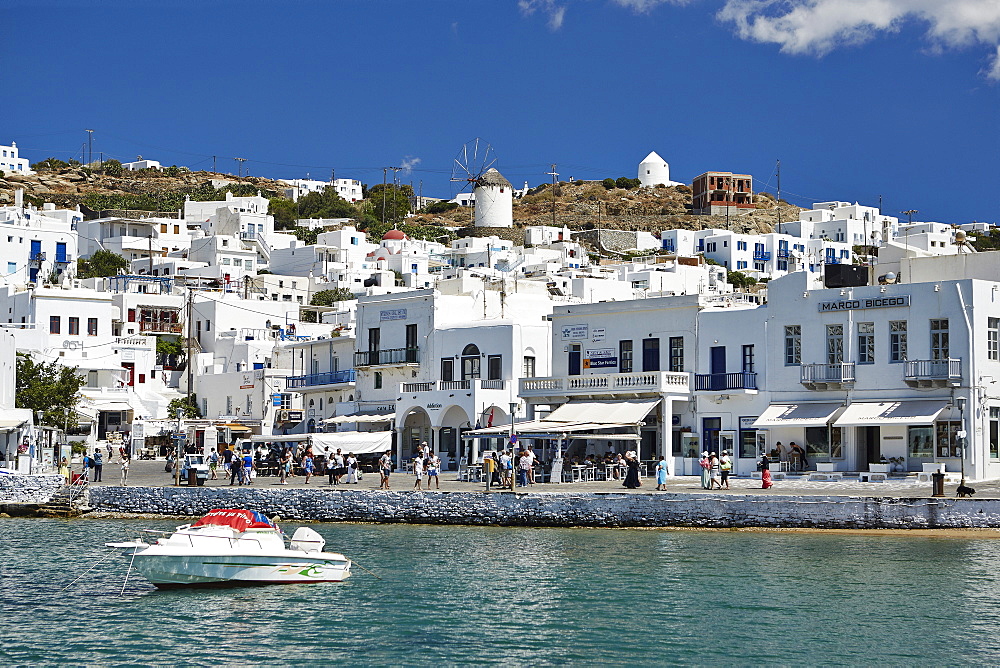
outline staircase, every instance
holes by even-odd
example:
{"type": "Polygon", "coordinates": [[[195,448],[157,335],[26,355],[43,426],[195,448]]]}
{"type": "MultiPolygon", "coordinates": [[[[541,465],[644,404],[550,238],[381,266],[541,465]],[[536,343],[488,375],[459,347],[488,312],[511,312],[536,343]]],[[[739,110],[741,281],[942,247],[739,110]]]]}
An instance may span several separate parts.
{"type": "Polygon", "coordinates": [[[87,489],[86,484],[79,484],[73,485],[62,485],[47,503],[38,505],[38,517],[60,518],[78,517],[87,509],[84,505],[84,493],[87,489]]]}

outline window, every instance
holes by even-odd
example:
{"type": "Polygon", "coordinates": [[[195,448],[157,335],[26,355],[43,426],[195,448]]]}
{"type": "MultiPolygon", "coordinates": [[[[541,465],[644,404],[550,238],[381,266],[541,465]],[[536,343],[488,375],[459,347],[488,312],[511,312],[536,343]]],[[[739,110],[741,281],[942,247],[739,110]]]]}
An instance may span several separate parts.
{"type": "Polygon", "coordinates": [[[658,371],[660,367],[659,358],[659,338],[648,338],[643,340],[643,372],[654,371],[658,371]]]}
{"type": "Polygon", "coordinates": [[[742,371],[745,373],[755,373],[755,358],[754,345],[752,344],[742,345],[742,371]]]}
{"type": "Polygon", "coordinates": [[[98,336],[98,318],[88,318],[87,330],[88,336],[98,336]]]}
{"type": "Polygon", "coordinates": [[[839,364],[843,362],[843,325],[826,325],[827,364],[839,364]]]}
{"type": "Polygon", "coordinates": [[[946,360],[950,358],[949,339],[949,323],[948,319],[934,319],[930,321],[931,339],[931,355],[933,360],[946,360]]]}
{"type": "Polygon", "coordinates": [[[619,340],[619,373],[631,373],[633,370],[633,340],[619,340]]]}
{"type": "Polygon", "coordinates": [[[222,259],[222,265],[230,265],[231,261],[230,258],[226,257],[225,257],[223,258],[222,259]]]}
{"type": "Polygon", "coordinates": [[[875,328],[874,323],[863,323],[857,324],[858,338],[858,362],[861,364],[873,364],[875,361],[875,328]]]}
{"type": "MultiPolygon", "coordinates": [[[[17,272],[17,262],[7,262],[7,274],[13,274],[17,272]]],[[[12,237],[8,237],[8,241],[10,241],[12,237]]]]}
{"type": "Polygon", "coordinates": [[[225,415],[233,415],[233,396],[226,396],[226,402],[225,415]]]}
{"type": "Polygon", "coordinates": [[[670,337],[668,342],[669,348],[669,371],[674,372],[684,372],[684,341],[683,337],[670,337]]]}
{"type": "Polygon", "coordinates": [[[211,321],[207,319],[206,318],[205,325],[205,330],[206,332],[211,331],[211,321]]]}
{"type": "Polygon", "coordinates": [[[69,317],[68,322],[68,335],[79,335],[80,331],[79,322],[79,317],[69,317]]]}
{"type": "Polygon", "coordinates": [[[805,448],[807,458],[812,461],[822,461],[843,458],[842,428],[822,426],[818,427],[805,427],[805,448]]]}
{"type": "Polygon", "coordinates": [[[242,259],[238,258],[234,258],[233,261],[233,266],[237,267],[241,267],[242,265],[242,259]]]}
{"type": "Polygon", "coordinates": [[[1000,459],[1000,407],[989,407],[989,450],[991,459],[1000,459]]]}
{"type": "Polygon", "coordinates": [[[165,235],[168,231],[168,225],[164,223],[160,223],[160,233],[165,235]]]}
{"type": "Polygon", "coordinates": [[[785,345],[785,365],[801,365],[801,325],[784,326],[785,345]]]}
{"type": "Polygon", "coordinates": [[[50,334],[61,334],[61,316],[50,316],[50,334]]]}
{"type": "Polygon", "coordinates": [[[536,358],[533,356],[525,356],[523,359],[523,376],[526,378],[530,378],[535,377],[536,369],[536,358]]]}
{"type": "Polygon", "coordinates": [[[481,360],[479,348],[473,344],[469,344],[463,349],[461,363],[462,380],[476,379],[481,377],[480,368],[481,360]]]}
{"type": "Polygon", "coordinates": [[[454,358],[441,358],[441,381],[452,381],[454,378],[454,358]]]}
{"type": "Polygon", "coordinates": [[[962,450],[957,433],[961,430],[961,422],[957,420],[949,421],[945,421],[938,421],[935,425],[937,449],[938,457],[953,457],[957,458],[962,456],[962,450]]]}
{"type": "Polygon", "coordinates": [[[987,331],[987,359],[996,361],[1000,359],[1000,318],[989,317],[987,331]]]}
{"type": "Polygon", "coordinates": [[[382,373],[380,372],[374,372],[374,389],[381,389],[383,384],[382,373]]]}
{"type": "Polygon", "coordinates": [[[889,362],[901,362],[907,359],[907,321],[889,321],[890,336],[889,347],[889,362]]]}
{"type": "MultiPolygon", "coordinates": [[[[278,395],[279,401],[279,408],[284,409],[290,409],[292,406],[292,395],[289,393],[282,393],[278,395]]],[[[203,409],[203,414],[207,414],[207,409],[203,409]]],[[[207,399],[203,401],[207,403],[207,399]]]]}
{"type": "Polygon", "coordinates": [[[908,456],[911,458],[920,458],[933,459],[933,442],[934,432],[933,427],[927,426],[909,426],[907,438],[908,440],[908,456]]]}
{"type": "Polygon", "coordinates": [[[253,260],[251,259],[246,259],[244,265],[245,263],[245,268],[248,272],[253,270],[253,260]]]}
{"type": "Polygon", "coordinates": [[[487,371],[488,373],[487,379],[492,380],[500,380],[502,377],[502,355],[491,355],[487,357],[488,367],[487,371]]]}

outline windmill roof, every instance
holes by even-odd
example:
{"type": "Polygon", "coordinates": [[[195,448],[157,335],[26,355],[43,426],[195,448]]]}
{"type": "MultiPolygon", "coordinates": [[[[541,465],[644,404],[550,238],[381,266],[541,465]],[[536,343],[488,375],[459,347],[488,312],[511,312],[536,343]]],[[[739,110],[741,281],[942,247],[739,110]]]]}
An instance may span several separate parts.
{"type": "Polygon", "coordinates": [[[654,151],[652,151],[646,156],[640,164],[652,162],[665,163],[666,161],[654,151]]]}
{"type": "Polygon", "coordinates": [[[492,186],[512,188],[511,184],[506,178],[501,175],[499,171],[494,168],[490,168],[480,177],[476,181],[477,186],[492,186]]]}

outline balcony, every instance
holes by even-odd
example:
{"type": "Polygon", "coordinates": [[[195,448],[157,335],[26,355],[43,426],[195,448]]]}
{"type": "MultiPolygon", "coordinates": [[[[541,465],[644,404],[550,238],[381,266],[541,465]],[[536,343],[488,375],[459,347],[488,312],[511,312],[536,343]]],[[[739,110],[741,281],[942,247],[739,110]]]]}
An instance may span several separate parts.
{"type": "Polygon", "coordinates": [[[419,365],[418,347],[409,347],[407,348],[389,349],[373,351],[355,351],[354,367],[387,366],[394,365],[400,366],[419,365]]]}
{"type": "Polygon", "coordinates": [[[904,362],[904,368],[903,372],[904,380],[910,387],[945,387],[961,385],[962,374],[961,359],[950,359],[926,360],[909,360],[904,362]]]}
{"type": "Polygon", "coordinates": [[[580,375],[576,376],[525,378],[520,380],[519,395],[523,398],[562,398],[580,396],[603,397],[631,397],[656,393],[685,394],[690,393],[690,374],[686,372],[668,372],[656,371],[637,373],[580,375]]]}
{"type": "Polygon", "coordinates": [[[440,381],[405,383],[400,383],[400,393],[407,394],[441,391],[502,390],[506,390],[506,380],[474,379],[465,379],[467,380],[440,381]]]}
{"type": "Polygon", "coordinates": [[[73,262],[72,255],[66,254],[61,255],[57,253],[55,260],[55,264],[68,264],[73,262]]]}
{"type": "Polygon", "coordinates": [[[139,321],[139,333],[164,334],[183,334],[183,324],[177,322],[155,321],[139,321]]]}
{"type": "Polygon", "coordinates": [[[296,376],[289,376],[286,380],[286,389],[331,385],[349,384],[355,382],[355,373],[354,369],[320,373],[296,376]]]}
{"type": "Polygon", "coordinates": [[[790,253],[787,248],[781,249],[777,250],[777,257],[780,259],[787,259],[790,257],[790,253]]]}
{"type": "Polygon", "coordinates": [[[694,391],[699,392],[729,392],[753,394],[757,392],[757,374],[753,372],[735,372],[733,373],[697,374],[693,377],[695,382],[694,391]]]}
{"type": "Polygon", "coordinates": [[[33,264],[38,264],[44,262],[46,259],[46,252],[37,252],[29,256],[29,262],[33,264]]]}
{"type": "Polygon", "coordinates": [[[754,251],[753,256],[754,261],[771,261],[771,252],[767,251],[754,251]]]}
{"type": "Polygon", "coordinates": [[[820,390],[837,389],[853,385],[855,381],[855,362],[843,362],[830,364],[805,364],[800,367],[800,382],[809,389],[820,390]]]}

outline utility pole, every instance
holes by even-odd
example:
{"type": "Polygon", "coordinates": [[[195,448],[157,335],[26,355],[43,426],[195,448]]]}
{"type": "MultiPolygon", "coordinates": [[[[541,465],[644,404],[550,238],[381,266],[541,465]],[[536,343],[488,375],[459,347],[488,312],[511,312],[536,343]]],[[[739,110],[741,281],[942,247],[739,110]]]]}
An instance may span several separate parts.
{"type": "Polygon", "coordinates": [[[84,129],[88,134],[88,159],[87,164],[89,165],[92,160],[93,155],[92,150],[93,129],[84,129]]]}
{"type": "Polygon", "coordinates": [[[237,157],[233,159],[235,160],[233,161],[237,161],[238,165],[239,172],[238,176],[242,178],[242,173],[243,163],[245,163],[247,159],[245,158],[241,158],[237,157]]]}
{"type": "Polygon", "coordinates": [[[781,198],[781,184],[780,159],[779,159],[776,166],[777,172],[777,230],[780,235],[781,231],[781,223],[782,225],[780,204],[781,198]]]}
{"type": "Polygon", "coordinates": [[[556,171],[557,164],[551,164],[551,171],[547,174],[552,176],[552,222],[553,226],[556,226],[556,187],[557,183],[556,179],[559,174],[556,171]]]}
{"type": "Polygon", "coordinates": [[[389,167],[394,173],[394,177],[393,184],[394,188],[393,207],[393,212],[394,228],[396,225],[396,213],[397,197],[399,190],[398,173],[403,167],[389,167]]]}
{"type": "Polygon", "coordinates": [[[382,217],[382,221],[383,227],[385,224],[386,197],[386,180],[387,172],[389,168],[383,168],[383,198],[382,217]]]}
{"type": "Polygon", "coordinates": [[[217,166],[216,164],[217,156],[214,155],[212,156],[213,160],[213,173],[217,173],[217,166]]]}
{"type": "Polygon", "coordinates": [[[153,237],[152,230],[152,225],[150,231],[148,238],[149,272],[148,272],[151,277],[153,274],[153,265],[152,242],[153,237]]]}
{"type": "Polygon", "coordinates": [[[913,223],[912,222],[912,215],[920,212],[917,210],[911,210],[913,209],[909,210],[901,211],[901,214],[906,215],[907,215],[908,219],[908,225],[913,223]]]}

